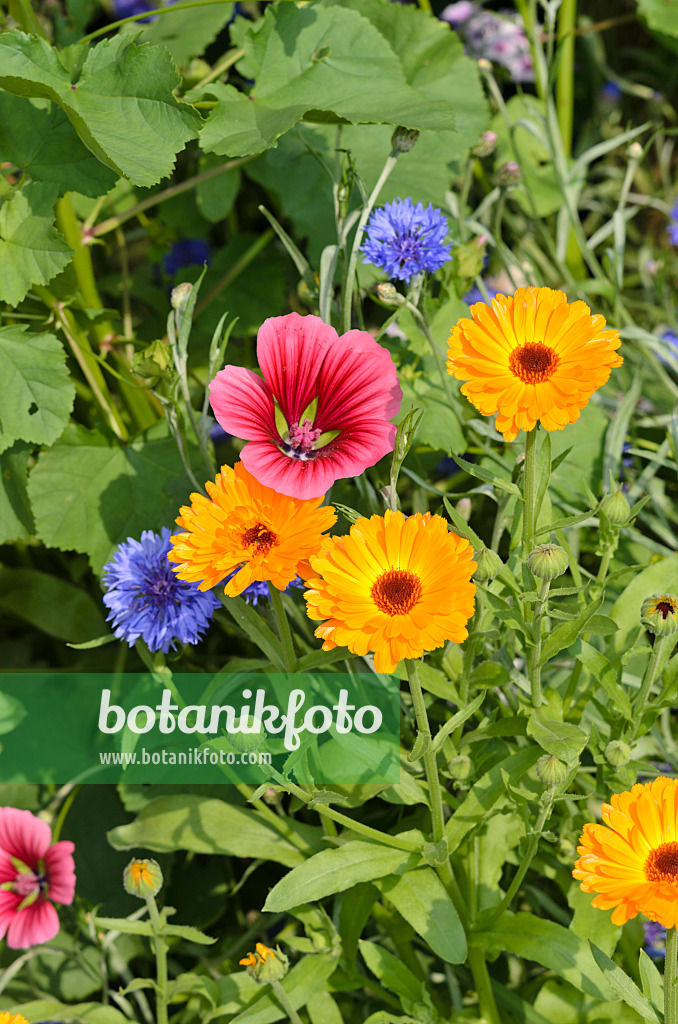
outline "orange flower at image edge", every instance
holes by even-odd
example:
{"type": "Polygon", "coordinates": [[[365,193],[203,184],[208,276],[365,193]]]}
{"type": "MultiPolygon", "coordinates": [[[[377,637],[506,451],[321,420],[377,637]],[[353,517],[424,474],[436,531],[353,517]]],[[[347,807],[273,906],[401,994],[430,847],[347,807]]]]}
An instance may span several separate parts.
{"type": "Polygon", "coordinates": [[[591,905],[600,909],[614,909],[611,920],[619,926],[640,913],[668,928],[678,926],[678,780],[661,777],[650,783],[633,785],[631,791],[611,796],[611,803],[602,805],[602,817],[605,825],[585,824],[578,851],[581,855],[572,872],[584,892],[598,894],[591,905]]]}
{"type": "Polygon", "coordinates": [[[539,421],[548,431],[561,429],[577,420],[593,393],[608,381],[612,369],[622,365],[623,359],[614,351],[621,345],[618,331],[606,328],[606,320],[600,315],[592,315],[588,306],[580,300],[569,305],[563,292],[545,288],[519,288],[513,297],[497,295],[490,305],[477,303],[470,307],[472,319],[461,319],[452,331],[449,344],[447,369],[451,376],[466,382],[460,390],[485,417],[497,413],[496,428],[508,442],[514,440],[519,430],[530,431],[539,421]]]}
{"type": "Polygon", "coordinates": [[[448,641],[461,642],[468,636],[466,625],[474,610],[475,585],[469,580],[476,567],[471,546],[467,541],[448,531],[446,519],[428,513],[409,516],[388,510],[383,517],[359,518],[351,527],[349,536],[324,538],[322,550],[310,560],[305,576],[309,589],[305,594],[309,619],[325,620],[315,631],[315,636],[323,639],[323,650],[345,645],[353,654],[362,655],[373,650],[377,672],[392,672],[402,658],[418,658],[448,641]]]}
{"type": "Polygon", "coordinates": [[[15,1014],[13,1015],[8,1012],[2,1012],[0,1015],[0,1024],[28,1024],[26,1018],[20,1014],[15,1014]]]}
{"type": "Polygon", "coordinates": [[[178,564],[174,570],[179,579],[199,583],[201,590],[211,589],[236,570],[235,575],[226,583],[225,592],[228,596],[238,596],[254,581],[269,581],[282,591],[298,573],[298,563],[319,551],[323,539],[322,534],[336,522],[336,514],[332,506],[321,506],[322,497],[304,500],[282,495],[258,482],[240,462],[232,469],[225,465],[214,481],[206,484],[210,498],[195,493],[191,495],[192,506],[183,506],[176,522],[187,531],[171,537],[172,547],[167,560],[178,564]]]}

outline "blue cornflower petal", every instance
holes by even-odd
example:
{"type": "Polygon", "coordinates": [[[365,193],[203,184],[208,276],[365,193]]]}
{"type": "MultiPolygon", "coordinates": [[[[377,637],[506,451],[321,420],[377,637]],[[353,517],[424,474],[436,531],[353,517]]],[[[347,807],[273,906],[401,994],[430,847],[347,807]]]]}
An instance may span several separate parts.
{"type": "MultiPolygon", "coordinates": [[[[161,5],[159,3],[151,2],[151,0],[114,0],[114,12],[116,20],[120,20],[150,11],[161,5]]],[[[137,19],[139,24],[155,20],[156,16],[137,19]]]]}
{"type": "Polygon", "coordinates": [[[444,241],[448,231],[448,222],[442,212],[429,204],[425,210],[421,201],[414,205],[411,198],[397,199],[372,212],[366,228],[366,238],[359,250],[364,254],[363,262],[374,264],[386,273],[390,279],[408,282],[416,275],[424,271],[434,272],[450,259],[451,244],[444,241]]]}
{"type": "MultiPolygon", "coordinates": [[[[243,597],[247,603],[256,607],[260,599],[268,600],[270,598],[268,582],[264,581],[255,581],[246,588],[239,596],[243,597]]],[[[284,592],[288,592],[293,588],[305,588],[307,584],[297,575],[287,586],[284,592]]],[[[225,578],[224,583],[227,583],[240,569],[235,569],[225,578]]]]}
{"type": "Polygon", "coordinates": [[[601,88],[600,93],[600,99],[604,102],[613,105],[617,104],[623,95],[621,88],[614,82],[608,79],[601,88]]]}
{"type": "MultiPolygon", "coordinates": [[[[463,297],[463,301],[469,306],[478,302],[484,302],[486,301],[478,286],[474,285],[463,297]]],[[[498,291],[485,282],[485,287],[490,300],[494,298],[499,294],[498,291]]]]}
{"type": "Polygon", "coordinates": [[[200,591],[197,584],[178,580],[167,558],[170,548],[170,528],[164,527],[159,535],[149,530],[142,533],[139,541],[129,538],[117,548],[113,558],[104,566],[102,580],[108,591],[103,595],[103,602],[110,611],[107,620],[112,623],[115,636],[132,646],[139,638],[143,639],[151,652],[161,650],[165,653],[175,646],[176,639],[185,644],[197,644],[211,621],[214,610],[221,604],[211,591],[200,591]]]}
{"type": "Polygon", "coordinates": [[[643,924],[644,936],[644,949],[647,955],[654,960],[660,960],[665,958],[666,933],[666,928],[657,922],[648,922],[643,924]]]}
{"type": "Polygon", "coordinates": [[[181,239],[175,243],[170,251],[163,259],[164,266],[167,273],[172,275],[182,268],[195,265],[201,266],[210,262],[210,251],[206,242],[201,239],[181,239]]]}
{"type": "Polygon", "coordinates": [[[669,215],[669,223],[666,228],[666,231],[669,236],[670,241],[673,246],[678,246],[678,199],[676,199],[669,215]]]}

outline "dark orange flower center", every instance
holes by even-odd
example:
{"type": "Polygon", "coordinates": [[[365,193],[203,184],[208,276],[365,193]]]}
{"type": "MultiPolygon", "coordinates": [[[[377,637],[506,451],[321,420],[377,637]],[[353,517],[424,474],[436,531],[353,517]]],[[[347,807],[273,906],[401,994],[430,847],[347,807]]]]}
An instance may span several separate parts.
{"type": "Polygon", "coordinates": [[[644,868],[647,879],[654,882],[678,882],[678,842],[674,841],[662,844],[651,852],[646,861],[644,868]]]}
{"type": "Polygon", "coordinates": [[[415,605],[421,596],[422,590],[421,582],[417,576],[405,570],[399,569],[391,569],[384,573],[376,580],[371,589],[371,596],[379,610],[391,616],[408,613],[415,605]]]}
{"type": "Polygon", "coordinates": [[[241,542],[243,549],[255,545],[257,552],[266,555],[271,548],[279,545],[280,541],[276,534],[271,531],[267,526],[261,523],[257,523],[256,525],[246,530],[241,536],[241,542]]]}
{"type": "Polygon", "coordinates": [[[549,379],[556,369],[560,361],[559,357],[555,351],[542,343],[530,343],[516,348],[511,352],[509,360],[509,367],[514,376],[527,384],[537,384],[549,379]]]}

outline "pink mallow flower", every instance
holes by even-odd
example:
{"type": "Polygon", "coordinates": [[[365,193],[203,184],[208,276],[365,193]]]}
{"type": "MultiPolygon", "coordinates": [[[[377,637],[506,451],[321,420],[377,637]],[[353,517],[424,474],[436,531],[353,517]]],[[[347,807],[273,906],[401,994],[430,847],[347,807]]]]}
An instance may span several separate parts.
{"type": "Polygon", "coordinates": [[[51,901],[65,905],[72,904],[75,888],[75,873],[73,857],[74,844],[69,841],[60,841],[51,845],[51,830],[47,823],[30,812],[9,807],[0,807],[0,938],[7,934],[7,945],[14,949],[23,949],[49,941],[60,931],[58,915],[51,901]]]}
{"type": "Polygon", "coordinates": [[[317,316],[293,314],[266,319],[257,335],[257,355],[264,379],[249,369],[230,364],[217,373],[210,386],[210,399],[217,421],[227,432],[248,442],[240,454],[246,469],[262,483],[283,494],[304,500],[324,494],[336,479],[356,476],[393,450],[396,428],[390,421],[399,411],[402,395],[392,356],[367,332],[354,329],[341,336],[317,316]]]}

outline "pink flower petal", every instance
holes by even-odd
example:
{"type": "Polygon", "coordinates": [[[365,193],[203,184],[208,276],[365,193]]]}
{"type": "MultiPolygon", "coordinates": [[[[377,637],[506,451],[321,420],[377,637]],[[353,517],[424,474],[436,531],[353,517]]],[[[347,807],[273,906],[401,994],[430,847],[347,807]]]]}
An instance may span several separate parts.
{"type": "Polygon", "coordinates": [[[368,332],[353,330],[348,332],[339,339],[340,344],[328,352],[323,363],[318,383],[319,402],[315,423],[323,432],[346,425],[356,426],[360,421],[373,418],[389,421],[399,412],[402,396],[394,362],[389,352],[380,346],[368,332]]]}
{"type": "Polygon", "coordinates": [[[10,807],[0,807],[0,848],[10,855],[16,857],[35,871],[39,860],[43,858],[51,842],[51,831],[47,823],[27,810],[21,810],[10,807]]]}
{"type": "Polygon", "coordinates": [[[49,898],[58,904],[69,905],[73,902],[76,881],[74,860],[73,859],[74,844],[69,841],[59,841],[50,847],[44,858],[46,879],[49,886],[49,898]]]}
{"type": "Polygon", "coordinates": [[[267,319],[259,330],[257,340],[257,357],[266,381],[277,400],[289,425],[297,423],[302,413],[317,395],[317,382],[321,369],[329,351],[339,347],[340,340],[335,330],[318,317],[310,315],[301,317],[297,312],[267,319]]]}
{"type": "Polygon", "coordinates": [[[49,941],[57,935],[60,925],[56,909],[46,900],[38,900],[17,913],[9,926],[7,933],[7,946],[13,949],[23,949],[49,941]]]}
{"type": "Polygon", "coordinates": [[[17,909],[23,898],[16,893],[5,890],[0,890],[0,939],[4,936],[6,932],[16,915],[17,909]]]}
{"type": "Polygon", "coordinates": [[[262,440],[278,435],[275,425],[274,404],[270,389],[264,380],[252,371],[238,366],[229,365],[216,374],[210,385],[210,402],[218,422],[226,432],[246,440],[262,440]]]}
{"type": "Polygon", "coordinates": [[[10,881],[14,881],[17,873],[16,867],[12,862],[10,854],[0,848],[0,884],[10,881]]]}
{"type": "Polygon", "coordinates": [[[241,453],[241,459],[248,471],[261,483],[274,489],[279,493],[305,500],[323,495],[329,488],[337,477],[331,459],[326,456],[304,461],[287,456],[272,442],[251,442],[245,445],[241,453]]]}

